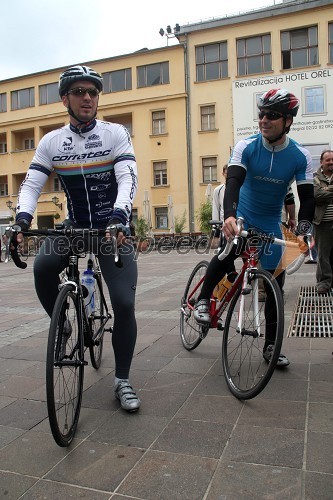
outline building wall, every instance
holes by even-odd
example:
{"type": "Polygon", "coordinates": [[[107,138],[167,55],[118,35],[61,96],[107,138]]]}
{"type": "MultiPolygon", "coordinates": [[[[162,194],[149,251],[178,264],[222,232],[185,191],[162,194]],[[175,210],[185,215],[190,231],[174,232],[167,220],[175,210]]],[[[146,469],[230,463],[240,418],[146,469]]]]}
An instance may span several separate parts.
{"type": "Polygon", "coordinates": [[[187,45],[189,63],[191,116],[192,129],[191,138],[193,180],[193,198],[195,208],[205,199],[206,187],[202,182],[202,174],[201,157],[208,154],[216,154],[218,161],[218,182],[212,183],[213,187],[223,180],[222,169],[229,157],[231,148],[239,140],[258,132],[256,97],[271,88],[286,88],[301,99],[301,107],[290,133],[291,137],[308,147],[314,159],[314,169],[318,168],[318,156],[325,147],[333,147],[333,66],[329,63],[328,42],[328,24],[333,21],[333,4],[328,1],[312,1],[307,3],[299,1],[289,5],[280,5],[262,10],[260,14],[253,13],[190,25],[182,26],[178,38],[187,45]],[[286,70],[282,70],[280,31],[298,29],[318,25],[319,65],[286,70]],[[242,76],[237,75],[237,57],[236,40],[264,34],[271,34],[272,72],[242,76]],[[224,41],[228,43],[228,77],[218,80],[196,82],[196,62],[195,55],[196,47],[224,41]],[[318,114],[305,114],[305,89],[318,85],[324,87],[326,99],[325,112],[318,114]],[[199,115],[200,105],[216,104],[216,132],[200,132],[199,115]]]}
{"type": "MultiPolygon", "coordinates": [[[[131,116],[132,139],[137,161],[139,182],[138,191],[133,205],[139,215],[143,214],[144,193],[148,189],[152,220],[154,228],[154,211],[156,207],[167,207],[168,196],[172,194],[175,216],[181,216],[188,206],[187,156],[186,135],[186,102],[184,69],[184,49],[181,44],[176,46],[141,52],[115,58],[85,63],[92,66],[101,73],[132,67],[132,90],[101,94],[99,99],[98,118],[103,120],[116,121],[125,116],[131,116]],[[169,83],[140,88],[136,85],[136,67],[161,62],[169,61],[169,83]],[[168,176],[168,184],[164,187],[154,187],[153,170],[153,162],[167,160],[168,176]],[[166,133],[159,135],[152,135],[152,111],[165,110],[166,116],[166,133]]],[[[0,154],[0,179],[7,176],[8,180],[8,196],[0,196],[0,218],[13,216],[13,212],[6,207],[6,201],[11,200],[15,206],[19,186],[26,173],[34,154],[35,149],[23,150],[22,144],[25,138],[33,137],[36,145],[47,132],[68,123],[68,113],[61,102],[45,105],[39,105],[39,85],[57,82],[60,74],[64,68],[7,80],[0,83],[0,93],[7,92],[7,113],[0,113],[0,142],[5,133],[7,142],[7,154],[0,154]],[[10,110],[10,93],[14,90],[26,89],[31,87],[35,88],[35,106],[14,111],[10,110]]],[[[52,177],[46,184],[39,201],[34,221],[40,216],[59,214],[63,218],[66,213],[63,193],[53,192],[52,177]],[[55,194],[63,204],[62,211],[51,202],[52,198],[55,194]]]]}
{"type": "MultiPolygon", "coordinates": [[[[257,96],[270,88],[284,87],[295,93],[301,100],[301,108],[290,135],[310,149],[317,167],[319,154],[324,147],[332,147],[333,111],[332,81],[333,69],[328,50],[328,24],[333,21],[333,4],[326,0],[312,0],[307,2],[296,1],[214,21],[182,26],[177,34],[180,44],[86,63],[102,73],[132,67],[132,90],[101,94],[99,104],[98,118],[117,121],[125,116],[131,116],[132,138],[138,164],[139,187],[134,206],[140,216],[143,212],[144,197],[148,195],[154,232],[156,230],[154,216],[156,208],[167,207],[168,196],[172,195],[174,216],[180,216],[186,211],[186,230],[199,230],[195,214],[206,197],[207,185],[202,176],[202,157],[217,157],[217,181],[212,183],[212,188],[222,180],[222,167],[226,163],[235,142],[257,131],[258,124],[256,102],[257,96]],[[280,32],[311,26],[318,25],[319,64],[282,71],[280,32]],[[238,76],[237,71],[236,39],[271,33],[272,70],[266,73],[238,76]],[[228,48],[228,77],[204,82],[196,82],[196,47],[227,40],[228,48]],[[138,66],[163,62],[169,61],[170,84],[136,88],[136,70],[138,66]],[[322,114],[305,113],[305,91],[314,86],[325,88],[325,109],[322,114]],[[153,166],[154,161],[167,161],[169,183],[162,187],[154,187],[153,166]],[[200,107],[215,105],[215,129],[205,132],[201,130],[200,107]],[[152,135],[152,111],[166,110],[166,134],[152,135]]],[[[68,115],[61,102],[42,106],[38,104],[38,86],[56,81],[64,67],[0,82],[0,93],[8,92],[7,113],[0,113],[0,140],[6,133],[8,153],[0,155],[0,183],[8,177],[8,196],[0,196],[0,219],[3,214],[12,215],[5,202],[11,200],[15,206],[18,187],[30,164],[34,150],[21,151],[18,144],[33,135],[36,145],[45,132],[68,123],[68,115]],[[35,87],[35,107],[10,111],[10,91],[35,87]]],[[[40,199],[37,215],[52,215],[60,210],[50,201],[55,194],[63,202],[63,193],[54,192],[51,178],[40,199]]],[[[59,214],[65,216],[65,208],[59,214]]]]}

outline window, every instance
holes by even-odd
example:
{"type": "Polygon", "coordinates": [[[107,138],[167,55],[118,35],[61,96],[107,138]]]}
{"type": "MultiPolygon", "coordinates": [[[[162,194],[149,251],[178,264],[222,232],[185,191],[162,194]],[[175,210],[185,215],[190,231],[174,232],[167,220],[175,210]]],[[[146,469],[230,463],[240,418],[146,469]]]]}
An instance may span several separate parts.
{"type": "Polygon", "coordinates": [[[7,143],[5,142],[0,142],[0,154],[3,153],[7,153],[7,143]]]}
{"type": "Polygon", "coordinates": [[[139,88],[142,87],[152,86],[156,85],[165,84],[169,83],[169,62],[158,63],[149,65],[141,66],[137,68],[137,85],[139,88]]]}
{"type": "Polygon", "coordinates": [[[202,159],[203,184],[204,183],[217,182],[217,157],[207,157],[202,159]]]}
{"type": "Polygon", "coordinates": [[[324,86],[318,86],[314,87],[304,88],[304,110],[305,114],[317,114],[324,113],[326,108],[325,103],[326,99],[325,98],[325,90],[324,86]]]}
{"type": "Polygon", "coordinates": [[[166,161],[163,161],[159,162],[153,162],[154,182],[154,186],[158,186],[167,185],[167,165],[166,161]]]}
{"type": "Polygon", "coordinates": [[[333,63],[333,23],[329,23],[328,27],[329,31],[329,63],[333,63]]]}
{"type": "Polygon", "coordinates": [[[155,223],[156,229],[168,229],[168,208],[166,207],[160,207],[155,209],[155,223]]]}
{"type": "Polygon", "coordinates": [[[126,69],[108,72],[102,74],[103,80],[103,93],[108,93],[121,91],[128,90],[132,90],[132,71],[131,67],[126,69]]]}
{"type": "Polygon", "coordinates": [[[58,191],[63,191],[63,189],[60,181],[58,177],[55,177],[53,180],[53,191],[60,192],[58,191]]]}
{"type": "Polygon", "coordinates": [[[163,134],[166,132],[165,117],[165,110],[160,110],[162,111],[156,111],[152,112],[152,134],[155,135],[163,134]]]}
{"type": "Polygon", "coordinates": [[[34,88],[27,88],[29,89],[24,89],[16,91],[12,91],[11,94],[11,108],[12,110],[16,110],[35,106],[35,99],[34,88]]]}
{"type": "Polygon", "coordinates": [[[320,159],[321,153],[325,150],[330,150],[330,144],[328,143],[321,143],[317,142],[316,144],[310,143],[312,144],[301,144],[310,152],[312,159],[312,164],[313,172],[317,171],[320,165],[320,159]]]}
{"type": "Polygon", "coordinates": [[[105,116],[103,120],[123,125],[128,131],[131,136],[132,136],[133,132],[132,115],[130,112],[129,114],[117,115],[109,116],[105,116]]]}
{"type": "Polygon", "coordinates": [[[0,196],[8,196],[8,186],[7,182],[2,182],[0,179],[0,196]]]}
{"type": "Polygon", "coordinates": [[[6,112],[7,110],[7,94],[5,93],[1,93],[0,96],[0,112],[6,112]]]}
{"type": "Polygon", "coordinates": [[[30,149],[34,149],[35,145],[34,147],[34,139],[32,138],[27,138],[29,139],[24,139],[23,149],[26,150],[30,149]]]}
{"type": "Polygon", "coordinates": [[[201,130],[204,131],[212,130],[216,130],[215,121],[215,105],[209,105],[205,106],[201,106],[200,108],[201,122],[201,130]]]}
{"type": "Polygon", "coordinates": [[[237,68],[239,76],[266,72],[272,70],[271,57],[271,36],[268,34],[264,35],[237,40],[237,68]]]}
{"type": "Polygon", "coordinates": [[[214,80],[224,78],[228,76],[227,42],[219,42],[221,43],[212,44],[196,47],[196,79],[198,82],[203,81],[214,80]]]}
{"type": "Polygon", "coordinates": [[[59,97],[58,83],[50,83],[52,84],[48,84],[39,86],[39,104],[42,105],[60,102],[61,100],[60,95],[59,97]]]}
{"type": "Polygon", "coordinates": [[[307,28],[282,32],[281,35],[282,59],[282,68],[286,69],[302,67],[306,66],[317,65],[319,61],[318,54],[318,41],[317,26],[307,28]]]}

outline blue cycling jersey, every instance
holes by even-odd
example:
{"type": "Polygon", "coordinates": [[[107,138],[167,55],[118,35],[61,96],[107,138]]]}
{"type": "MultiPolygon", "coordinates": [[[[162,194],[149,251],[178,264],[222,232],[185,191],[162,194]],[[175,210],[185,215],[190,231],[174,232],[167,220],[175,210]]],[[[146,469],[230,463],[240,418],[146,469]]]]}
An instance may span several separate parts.
{"type": "MultiPolygon", "coordinates": [[[[295,180],[297,185],[304,184],[313,184],[313,175],[311,155],[306,149],[287,136],[283,144],[276,146],[272,146],[263,138],[261,134],[257,134],[237,143],[232,153],[228,165],[237,165],[243,167],[246,171],[245,180],[240,190],[237,216],[243,217],[248,226],[258,228],[267,233],[281,237],[281,212],[286,194],[291,183],[295,180]]],[[[270,259],[265,259],[265,268],[275,268],[282,252],[273,245],[270,259]]]]}
{"type": "Polygon", "coordinates": [[[112,217],[126,224],[130,216],[134,197],[137,189],[137,169],[131,139],[126,128],[118,124],[94,120],[91,124],[80,131],[70,124],[45,135],[39,143],[26,177],[21,186],[18,198],[16,219],[25,219],[30,223],[36,208],[38,199],[44,185],[53,170],[57,173],[66,194],[68,216],[77,226],[91,228],[104,228],[112,217]]]}

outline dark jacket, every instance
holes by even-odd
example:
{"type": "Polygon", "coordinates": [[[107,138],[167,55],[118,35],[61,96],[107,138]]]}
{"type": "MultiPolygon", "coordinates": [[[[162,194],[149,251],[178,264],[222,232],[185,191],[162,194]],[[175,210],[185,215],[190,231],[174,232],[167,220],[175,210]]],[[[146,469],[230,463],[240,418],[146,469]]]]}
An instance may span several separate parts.
{"type": "Polygon", "coordinates": [[[322,172],[320,166],[319,169],[315,172],[314,177],[314,188],[315,208],[315,212],[314,216],[313,223],[317,225],[321,223],[323,217],[328,205],[333,202],[333,183],[330,184],[329,182],[322,172]]]}

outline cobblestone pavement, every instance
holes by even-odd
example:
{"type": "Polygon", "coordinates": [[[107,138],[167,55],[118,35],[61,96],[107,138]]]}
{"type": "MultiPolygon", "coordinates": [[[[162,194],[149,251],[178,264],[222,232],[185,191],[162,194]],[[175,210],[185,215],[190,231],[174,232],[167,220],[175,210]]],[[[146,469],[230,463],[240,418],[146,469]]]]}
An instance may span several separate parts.
{"type": "MultiPolygon", "coordinates": [[[[276,370],[268,386],[257,398],[244,402],[236,400],[227,389],[221,369],[221,333],[213,330],[194,352],[188,352],[182,347],[179,336],[179,304],[187,279],[196,262],[213,255],[171,252],[166,254],[154,253],[139,256],[139,282],[137,296],[138,339],[130,379],[140,395],[143,405],[137,414],[128,414],[121,410],[113,395],[114,364],[110,339],[106,339],[102,367],[96,372],[90,365],[86,366],[82,409],[76,438],[68,449],[58,448],[51,435],[47,415],[45,389],[45,358],[49,320],[39,305],[33,286],[32,259],[28,259],[28,268],[22,271],[9,264],[0,263],[0,315],[0,499],[115,499],[168,500],[329,499],[333,499],[333,377],[332,338],[285,338],[283,348],[291,363],[287,370],[276,370]]],[[[292,317],[300,286],[315,284],[315,265],[303,265],[297,274],[287,278],[285,290],[286,334],[292,317]]]]}

